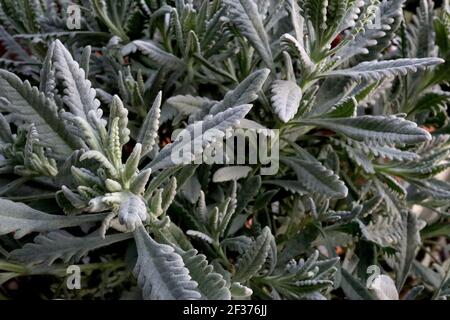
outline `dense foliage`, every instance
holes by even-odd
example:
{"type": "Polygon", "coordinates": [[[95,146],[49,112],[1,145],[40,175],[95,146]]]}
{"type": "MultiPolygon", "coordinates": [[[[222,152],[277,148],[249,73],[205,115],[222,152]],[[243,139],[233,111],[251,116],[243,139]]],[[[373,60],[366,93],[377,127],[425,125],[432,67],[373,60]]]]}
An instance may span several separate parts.
{"type": "Polygon", "coordinates": [[[450,184],[437,177],[450,167],[450,130],[447,111],[450,95],[446,89],[450,76],[450,7],[422,0],[414,13],[405,9],[405,0],[78,0],[0,0],[0,277],[0,298],[35,296],[46,299],[344,299],[446,299],[450,294],[449,224],[450,184]],[[274,175],[261,175],[261,165],[177,164],[170,155],[187,142],[173,136],[173,132],[195,133],[199,125],[215,134],[194,136],[187,144],[201,143],[200,152],[191,156],[198,159],[211,148],[226,144],[222,138],[231,127],[277,132],[280,170],[274,175]],[[81,289],[71,290],[66,284],[70,264],[81,269],[81,289]],[[69,28],[68,22],[77,7],[81,15],[80,28],[69,28]],[[428,215],[417,209],[426,207],[428,215]]]}

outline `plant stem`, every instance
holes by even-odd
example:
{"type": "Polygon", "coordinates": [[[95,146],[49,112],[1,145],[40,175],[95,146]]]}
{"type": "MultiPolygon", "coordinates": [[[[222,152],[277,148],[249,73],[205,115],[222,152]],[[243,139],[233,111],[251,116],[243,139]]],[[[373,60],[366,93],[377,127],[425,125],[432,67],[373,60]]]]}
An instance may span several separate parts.
{"type": "Polygon", "coordinates": [[[21,202],[40,200],[51,199],[55,198],[56,194],[54,193],[46,193],[42,194],[33,195],[23,196],[17,196],[5,197],[9,200],[14,201],[23,201],[21,202]]]}

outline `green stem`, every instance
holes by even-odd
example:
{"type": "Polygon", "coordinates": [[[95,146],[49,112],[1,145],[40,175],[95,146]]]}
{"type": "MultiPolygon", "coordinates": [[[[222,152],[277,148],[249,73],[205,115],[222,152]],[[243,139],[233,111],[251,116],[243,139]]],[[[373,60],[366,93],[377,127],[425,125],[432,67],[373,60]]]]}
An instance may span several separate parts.
{"type": "Polygon", "coordinates": [[[194,54],[193,57],[203,64],[206,68],[230,80],[235,83],[238,83],[237,79],[227,72],[215,67],[208,61],[200,55],[198,54],[194,54]]]}
{"type": "Polygon", "coordinates": [[[11,263],[6,262],[5,260],[0,260],[0,270],[9,272],[13,272],[19,274],[27,273],[26,272],[27,269],[23,266],[11,263]]]}
{"type": "Polygon", "coordinates": [[[17,196],[5,197],[9,200],[14,201],[20,201],[22,202],[40,200],[51,199],[55,198],[56,194],[54,193],[46,193],[42,194],[33,195],[23,196],[17,196]]]}
{"type": "Polygon", "coordinates": [[[229,261],[222,248],[220,245],[220,243],[216,240],[215,242],[214,240],[213,246],[216,252],[229,270],[231,271],[232,269],[232,265],[229,261]]]}
{"type": "Polygon", "coordinates": [[[9,256],[9,254],[1,245],[0,247],[0,254],[4,256],[6,258],[10,257],[9,256]]]}
{"type": "Polygon", "coordinates": [[[108,15],[107,8],[101,4],[97,1],[93,1],[95,11],[104,24],[110,29],[112,33],[121,38],[124,42],[128,42],[130,40],[129,39],[125,32],[120,26],[116,26],[111,20],[108,15]]]}
{"type": "Polygon", "coordinates": [[[8,193],[21,186],[30,180],[31,180],[31,177],[21,177],[5,185],[1,188],[0,189],[0,196],[4,196],[3,195],[8,193]]]}

